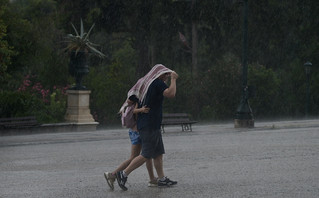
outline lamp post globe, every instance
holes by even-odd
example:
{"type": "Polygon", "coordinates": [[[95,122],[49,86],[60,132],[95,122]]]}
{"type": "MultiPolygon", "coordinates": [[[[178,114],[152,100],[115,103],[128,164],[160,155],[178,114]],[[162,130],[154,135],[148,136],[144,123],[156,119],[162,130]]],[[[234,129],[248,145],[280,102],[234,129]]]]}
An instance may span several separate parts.
{"type": "Polygon", "coordinates": [[[312,63],[308,61],[305,63],[304,64],[306,75],[310,75],[311,70],[312,66],[312,63]]]}

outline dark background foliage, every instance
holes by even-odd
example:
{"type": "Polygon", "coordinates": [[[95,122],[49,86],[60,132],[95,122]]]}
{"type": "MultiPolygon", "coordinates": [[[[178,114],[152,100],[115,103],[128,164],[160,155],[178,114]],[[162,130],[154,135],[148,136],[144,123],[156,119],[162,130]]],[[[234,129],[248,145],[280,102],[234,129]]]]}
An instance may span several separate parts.
{"type": "MultiPolygon", "coordinates": [[[[177,86],[177,95],[175,99],[165,101],[164,112],[187,112],[196,119],[204,121],[232,120],[241,96],[241,78],[242,30],[243,4],[238,0],[163,0],[159,1],[149,0],[138,0],[132,1],[116,0],[0,0],[0,67],[1,117],[16,116],[27,114],[34,114],[43,122],[62,122],[65,111],[66,98],[61,91],[75,82],[67,73],[69,57],[63,51],[65,35],[73,32],[70,22],[78,27],[82,18],[86,29],[95,23],[95,27],[91,35],[91,42],[100,44],[99,49],[108,57],[104,59],[90,57],[90,72],[84,79],[84,83],[91,91],[91,112],[97,121],[104,125],[119,124],[118,111],[130,87],[156,63],[161,63],[174,70],[180,75],[177,86]],[[33,84],[40,83],[42,90],[49,90],[45,100],[43,96],[31,95],[35,90],[31,87],[23,91],[18,91],[28,75],[36,76],[33,84]],[[179,36],[179,32],[185,36],[187,42],[182,42],[179,36]]],[[[249,100],[256,119],[301,118],[305,116],[306,90],[306,78],[303,64],[307,61],[311,61],[313,65],[310,81],[310,116],[317,117],[319,109],[319,77],[318,70],[319,2],[315,0],[300,0],[282,1],[266,0],[252,1],[248,0],[248,84],[253,85],[256,91],[255,97],[249,100]]]]}

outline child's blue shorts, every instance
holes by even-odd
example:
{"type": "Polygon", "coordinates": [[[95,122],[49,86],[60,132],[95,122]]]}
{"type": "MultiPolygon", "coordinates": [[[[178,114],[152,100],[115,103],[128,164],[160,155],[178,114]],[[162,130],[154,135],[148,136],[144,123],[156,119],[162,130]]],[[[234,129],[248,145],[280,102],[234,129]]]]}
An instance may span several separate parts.
{"type": "Polygon", "coordinates": [[[129,129],[129,135],[132,145],[136,145],[141,144],[141,140],[139,132],[134,131],[131,129],[129,129]]]}

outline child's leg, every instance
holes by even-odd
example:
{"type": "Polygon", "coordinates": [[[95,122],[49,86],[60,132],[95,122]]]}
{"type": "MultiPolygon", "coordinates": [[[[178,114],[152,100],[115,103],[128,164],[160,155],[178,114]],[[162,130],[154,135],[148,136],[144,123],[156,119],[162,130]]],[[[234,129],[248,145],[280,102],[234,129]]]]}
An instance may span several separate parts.
{"type": "Polygon", "coordinates": [[[151,181],[155,179],[155,178],[153,170],[153,164],[152,159],[148,159],[147,158],[146,165],[148,172],[150,180],[151,181]]]}

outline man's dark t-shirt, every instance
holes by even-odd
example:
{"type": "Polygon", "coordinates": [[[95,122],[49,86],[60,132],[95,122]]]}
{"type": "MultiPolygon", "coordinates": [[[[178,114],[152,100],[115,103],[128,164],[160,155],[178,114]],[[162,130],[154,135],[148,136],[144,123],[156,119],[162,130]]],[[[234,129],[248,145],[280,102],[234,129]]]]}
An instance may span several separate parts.
{"type": "Polygon", "coordinates": [[[162,106],[164,97],[163,94],[164,90],[168,88],[168,87],[163,81],[159,79],[155,79],[150,85],[146,95],[145,100],[142,105],[139,106],[146,106],[145,105],[150,108],[150,109],[149,113],[141,113],[138,115],[138,119],[137,124],[138,130],[155,130],[160,129],[161,124],[162,120],[162,106]]]}

